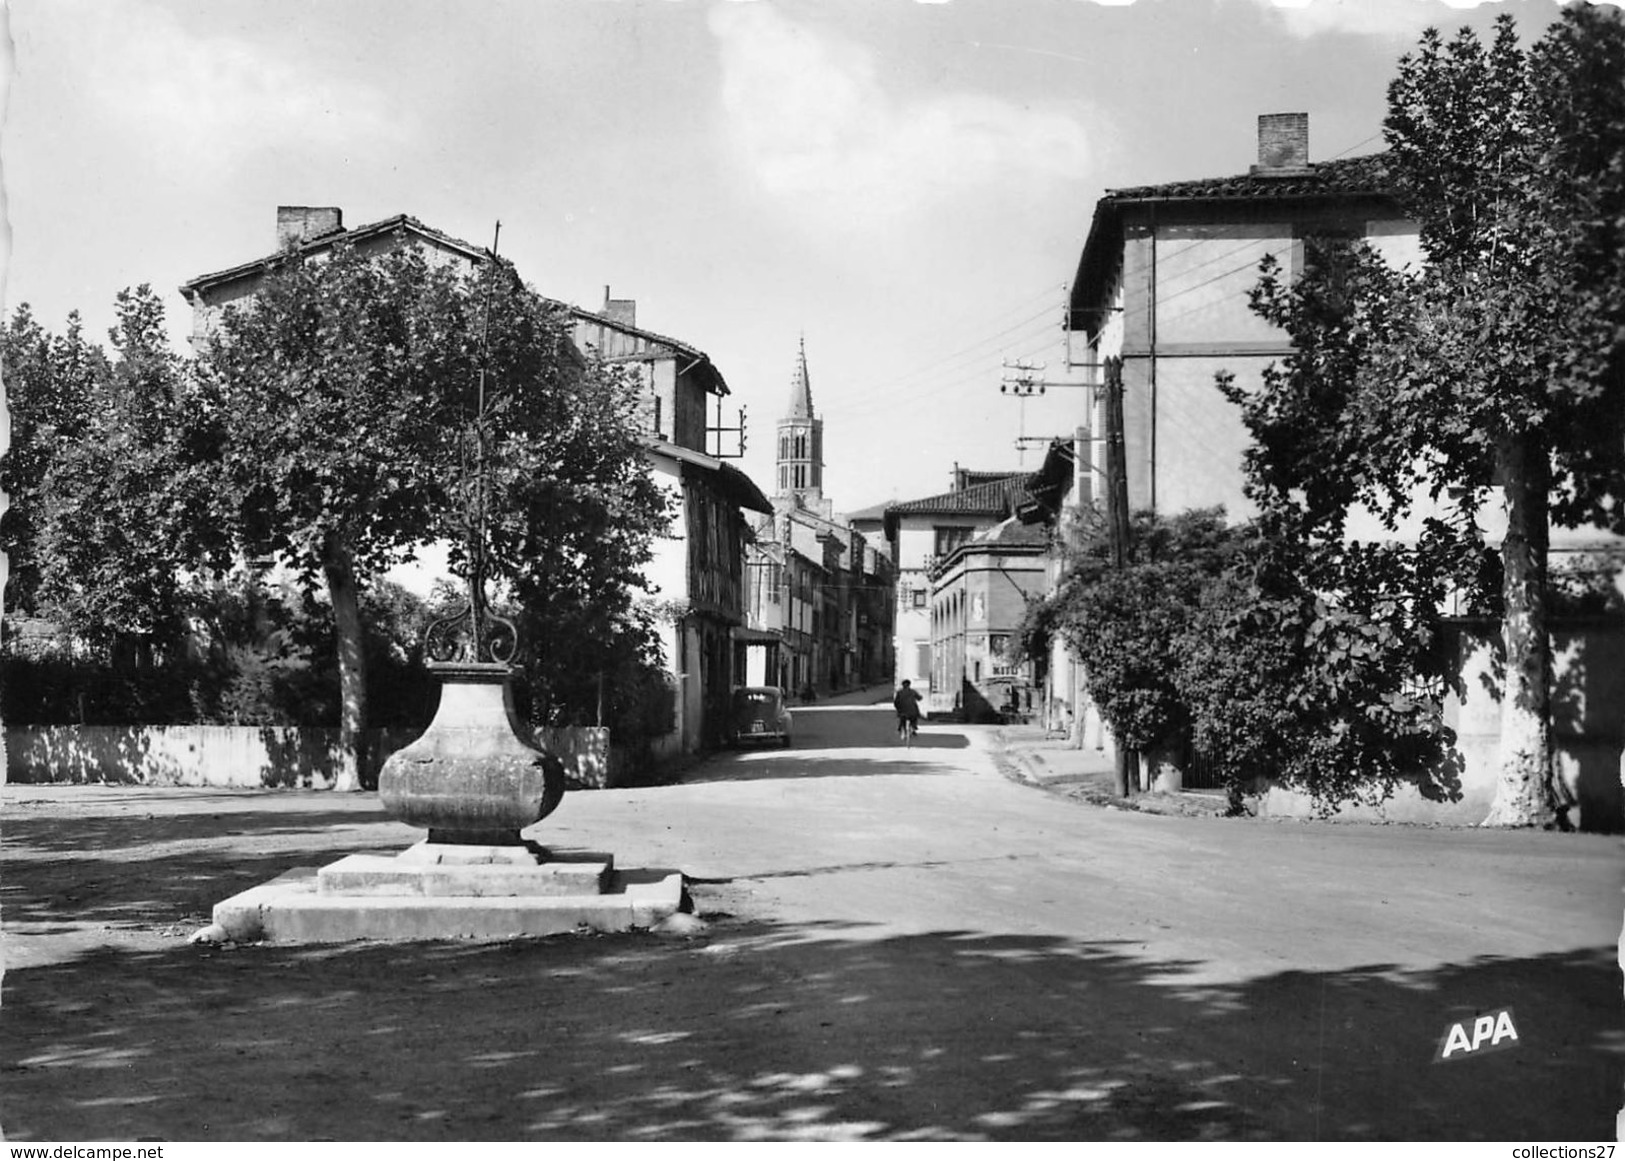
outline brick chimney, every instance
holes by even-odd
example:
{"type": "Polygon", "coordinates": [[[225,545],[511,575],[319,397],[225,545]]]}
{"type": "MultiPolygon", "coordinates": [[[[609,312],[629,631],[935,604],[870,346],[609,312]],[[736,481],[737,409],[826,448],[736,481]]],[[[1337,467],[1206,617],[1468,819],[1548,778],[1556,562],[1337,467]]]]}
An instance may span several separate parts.
{"type": "Polygon", "coordinates": [[[343,229],[342,209],[335,207],[279,206],[277,210],[277,248],[281,250],[343,229]]]}
{"type": "Polygon", "coordinates": [[[1253,174],[1290,174],[1306,172],[1309,167],[1308,144],[1308,113],[1281,113],[1258,116],[1258,163],[1250,169],[1253,174]]]}
{"type": "Polygon", "coordinates": [[[612,299],[610,295],[610,287],[606,285],[604,303],[602,315],[616,322],[629,327],[636,327],[635,299],[612,299]]]}

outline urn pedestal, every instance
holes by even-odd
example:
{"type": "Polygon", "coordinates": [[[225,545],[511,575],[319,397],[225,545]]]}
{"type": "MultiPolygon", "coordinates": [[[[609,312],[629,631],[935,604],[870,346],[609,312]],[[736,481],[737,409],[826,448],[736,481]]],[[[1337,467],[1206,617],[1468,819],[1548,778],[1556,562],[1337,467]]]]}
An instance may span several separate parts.
{"type": "Polygon", "coordinates": [[[440,703],[431,725],[421,737],[386,760],[379,777],[379,797],[387,813],[406,824],[427,829],[429,844],[522,847],[521,831],[551,814],[563,798],[565,782],[562,764],[533,741],[513,711],[508,665],[486,662],[433,665],[442,682],[440,703]]]}
{"type": "Polygon", "coordinates": [[[562,763],[532,741],[512,710],[506,664],[458,662],[435,665],[443,681],[440,705],[427,732],[384,763],[378,795],[392,818],[428,831],[427,839],[396,855],[357,853],[321,868],[298,868],[215,906],[210,938],[300,943],[540,936],[581,930],[618,931],[654,926],[678,911],[683,902],[683,875],[675,870],[622,871],[607,851],[551,851],[524,840],[521,831],[548,816],[561,802],[565,785],[562,763]]]}

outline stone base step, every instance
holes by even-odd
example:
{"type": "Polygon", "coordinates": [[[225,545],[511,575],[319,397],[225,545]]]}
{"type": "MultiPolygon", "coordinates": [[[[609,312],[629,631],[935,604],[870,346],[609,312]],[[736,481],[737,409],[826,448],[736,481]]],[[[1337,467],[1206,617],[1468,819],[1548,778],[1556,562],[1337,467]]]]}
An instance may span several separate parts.
{"type": "Polygon", "coordinates": [[[412,894],[332,894],[320,890],[320,868],[298,868],[217,904],[212,918],[228,938],[237,942],[330,943],[360,940],[397,941],[541,936],[581,931],[615,932],[652,927],[682,908],[683,874],[669,871],[625,871],[614,874],[602,894],[538,896],[459,896],[412,894]]]}
{"type": "Polygon", "coordinates": [[[604,893],[610,880],[612,861],[604,858],[524,864],[503,862],[459,863],[408,861],[407,857],[355,854],[318,870],[318,892],[324,896],[407,896],[487,898],[545,896],[595,896],[604,893]]]}

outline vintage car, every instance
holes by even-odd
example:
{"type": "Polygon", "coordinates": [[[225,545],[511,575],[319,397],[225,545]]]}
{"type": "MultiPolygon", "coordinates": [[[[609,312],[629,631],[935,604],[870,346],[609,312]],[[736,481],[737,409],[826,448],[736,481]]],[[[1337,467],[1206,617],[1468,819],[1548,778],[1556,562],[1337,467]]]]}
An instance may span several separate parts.
{"type": "Polygon", "coordinates": [[[761,742],[775,742],[787,748],[791,743],[792,715],[785,705],[783,691],[777,687],[765,686],[737,687],[733,692],[727,739],[734,745],[761,742]]]}

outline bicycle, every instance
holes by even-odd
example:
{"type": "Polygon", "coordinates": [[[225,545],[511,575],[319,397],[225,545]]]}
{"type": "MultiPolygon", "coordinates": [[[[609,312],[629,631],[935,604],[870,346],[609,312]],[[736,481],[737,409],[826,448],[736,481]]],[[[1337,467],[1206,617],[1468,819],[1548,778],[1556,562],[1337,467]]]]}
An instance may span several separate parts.
{"type": "Polygon", "coordinates": [[[898,731],[899,737],[905,746],[911,746],[913,738],[918,729],[917,719],[912,717],[900,717],[898,731]]]}

